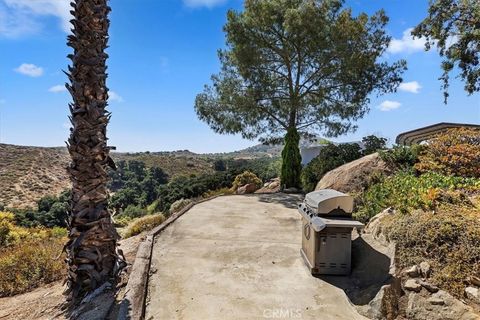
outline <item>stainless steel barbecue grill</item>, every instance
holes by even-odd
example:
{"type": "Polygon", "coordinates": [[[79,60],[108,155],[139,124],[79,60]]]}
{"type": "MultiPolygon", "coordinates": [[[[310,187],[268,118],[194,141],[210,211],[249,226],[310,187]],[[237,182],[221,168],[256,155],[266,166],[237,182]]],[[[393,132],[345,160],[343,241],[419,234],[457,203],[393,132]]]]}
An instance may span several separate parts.
{"type": "Polygon", "coordinates": [[[303,203],[298,205],[298,210],[302,217],[302,245],[301,254],[312,274],[326,274],[345,275],[350,273],[351,269],[351,235],[353,228],[363,228],[363,224],[352,219],[353,203],[353,198],[350,196],[332,189],[326,189],[313,192],[307,194],[303,203]]]}

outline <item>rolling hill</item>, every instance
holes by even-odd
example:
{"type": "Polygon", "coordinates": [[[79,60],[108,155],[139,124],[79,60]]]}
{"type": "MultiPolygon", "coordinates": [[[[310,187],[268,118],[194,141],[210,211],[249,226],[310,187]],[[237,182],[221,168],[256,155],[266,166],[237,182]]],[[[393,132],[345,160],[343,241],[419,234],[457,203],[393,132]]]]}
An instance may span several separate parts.
{"type": "MultiPolygon", "coordinates": [[[[66,148],[62,147],[51,148],[41,147],[20,146],[4,144],[0,144],[0,203],[8,207],[21,208],[35,207],[37,200],[46,195],[56,195],[70,186],[70,181],[66,171],[70,158],[66,148]]],[[[179,175],[204,173],[213,171],[211,158],[205,157],[184,151],[179,152],[137,153],[112,153],[112,157],[115,161],[124,160],[128,161],[137,160],[144,161],[147,167],[156,166],[160,167],[171,177],[179,175]]]]}

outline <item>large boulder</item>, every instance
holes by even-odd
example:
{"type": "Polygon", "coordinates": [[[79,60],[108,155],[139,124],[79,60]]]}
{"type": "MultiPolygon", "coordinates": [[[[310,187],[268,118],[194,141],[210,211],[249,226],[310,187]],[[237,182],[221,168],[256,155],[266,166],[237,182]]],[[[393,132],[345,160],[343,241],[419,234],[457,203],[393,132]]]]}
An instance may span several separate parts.
{"type": "Polygon", "coordinates": [[[390,172],[387,165],[380,157],[378,153],[374,153],[343,165],[325,174],[321,180],[318,183],[315,190],[326,189],[333,189],[347,193],[363,190],[369,183],[374,175],[379,174],[383,174],[388,175],[390,172]]]}
{"type": "Polygon", "coordinates": [[[254,193],[257,189],[257,185],[254,183],[251,183],[247,184],[238,188],[236,192],[238,194],[247,194],[254,193]]]}
{"type": "Polygon", "coordinates": [[[280,178],[274,178],[264,184],[262,188],[261,188],[254,192],[256,193],[275,193],[280,191],[280,178]]]}

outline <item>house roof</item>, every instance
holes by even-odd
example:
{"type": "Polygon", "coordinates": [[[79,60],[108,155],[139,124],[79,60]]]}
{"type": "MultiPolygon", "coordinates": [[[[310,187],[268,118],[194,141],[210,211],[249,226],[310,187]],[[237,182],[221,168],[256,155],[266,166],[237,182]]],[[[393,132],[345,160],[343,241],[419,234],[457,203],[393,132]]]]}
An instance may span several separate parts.
{"type": "Polygon", "coordinates": [[[480,129],[480,125],[475,124],[471,124],[451,123],[443,122],[405,132],[398,135],[396,139],[396,144],[407,145],[418,144],[431,138],[440,133],[452,128],[471,128],[480,129]]]}

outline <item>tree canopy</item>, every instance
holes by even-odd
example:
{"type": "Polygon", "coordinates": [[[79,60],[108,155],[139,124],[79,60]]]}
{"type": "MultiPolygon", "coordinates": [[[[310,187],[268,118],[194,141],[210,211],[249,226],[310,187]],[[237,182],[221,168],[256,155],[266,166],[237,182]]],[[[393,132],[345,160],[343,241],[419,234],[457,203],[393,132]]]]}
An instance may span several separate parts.
{"type": "Polygon", "coordinates": [[[239,134],[248,139],[258,138],[264,142],[278,141],[289,128],[294,128],[304,137],[322,132],[328,136],[336,136],[355,129],[354,121],[362,117],[368,111],[369,97],[372,93],[381,94],[395,91],[402,79],[400,74],[407,68],[404,60],[390,64],[378,58],[385,52],[390,40],[384,29],[388,19],[384,12],[380,11],[371,16],[363,13],[355,17],[349,8],[343,8],[343,0],[320,1],[316,0],[246,0],[244,12],[229,11],[225,28],[227,48],[218,52],[222,71],[211,77],[212,85],[205,86],[204,91],[196,96],[195,109],[200,119],[208,123],[214,131],[224,134],[239,134]]]}
{"type": "Polygon", "coordinates": [[[480,2],[477,0],[432,0],[430,4],[428,16],[413,30],[412,35],[419,37],[425,36],[427,40],[426,49],[429,50],[433,47],[438,47],[440,55],[444,58],[441,66],[443,70],[443,74],[440,78],[443,82],[442,86],[446,103],[448,98],[449,76],[454,67],[457,66],[461,69],[459,76],[465,83],[465,90],[470,94],[480,91],[480,2]]]}

